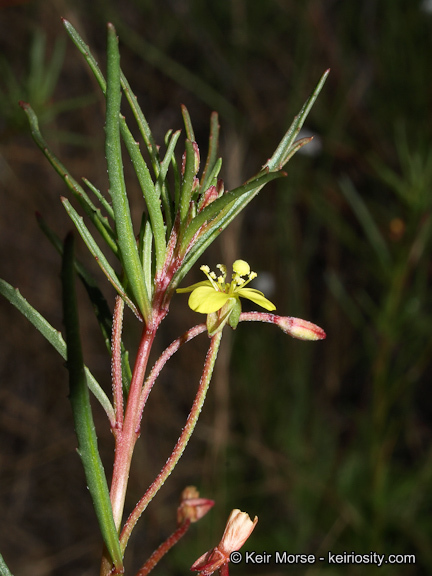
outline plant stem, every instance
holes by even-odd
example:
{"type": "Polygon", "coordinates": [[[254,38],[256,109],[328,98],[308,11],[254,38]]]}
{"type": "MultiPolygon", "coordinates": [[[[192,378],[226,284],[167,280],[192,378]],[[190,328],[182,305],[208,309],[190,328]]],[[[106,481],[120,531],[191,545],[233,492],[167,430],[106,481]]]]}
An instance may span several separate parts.
{"type": "Polygon", "coordinates": [[[145,327],[138,351],[130,388],[122,430],[117,433],[115,455],[111,488],[110,494],[114,518],[117,529],[120,529],[125,497],[133,451],[136,441],[139,436],[140,424],[138,407],[146,368],[151,347],[155,336],[156,328],[145,327]]]}
{"type": "Polygon", "coordinates": [[[149,375],[146,380],[141,393],[140,404],[140,418],[151,390],[162,369],[175,352],[177,352],[181,346],[207,330],[206,324],[200,324],[190,329],[170,344],[161,355],[154,365],[149,375]]]}
{"type": "Polygon", "coordinates": [[[158,563],[165,554],[185,535],[189,528],[191,523],[190,519],[186,519],[167,539],[167,540],[160,545],[152,554],[150,557],[137,573],[136,576],[146,576],[158,563]]]}
{"type": "Polygon", "coordinates": [[[195,398],[184,428],[171,454],[166,463],[158,475],[134,509],[126,522],[121,534],[120,541],[123,553],[131,533],[140,516],[171,473],[179,460],[191,436],[196,424],[203,405],[210,382],[213,370],[220,344],[222,333],[221,331],[211,338],[209,349],[207,353],[204,366],[197,393],[195,398]]]}
{"type": "Polygon", "coordinates": [[[123,412],[123,397],[122,376],[121,353],[121,335],[123,318],[124,302],[120,296],[117,296],[115,306],[113,318],[112,337],[112,377],[113,397],[115,416],[115,428],[113,431],[115,436],[122,430],[124,417],[123,412]]]}

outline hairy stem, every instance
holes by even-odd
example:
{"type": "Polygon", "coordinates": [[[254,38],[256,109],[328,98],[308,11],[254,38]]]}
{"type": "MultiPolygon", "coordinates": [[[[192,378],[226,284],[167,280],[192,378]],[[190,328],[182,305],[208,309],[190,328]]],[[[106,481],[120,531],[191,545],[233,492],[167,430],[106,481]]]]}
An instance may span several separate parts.
{"type": "Polygon", "coordinates": [[[189,528],[191,523],[190,519],[186,519],[167,539],[167,540],[160,545],[152,554],[150,557],[137,573],[136,576],[147,576],[153,569],[167,552],[185,535],[189,528]]]}
{"type": "Polygon", "coordinates": [[[134,509],[126,522],[121,534],[120,542],[122,550],[124,551],[131,533],[140,516],[171,473],[178,462],[188,442],[195,427],[204,402],[209,385],[220,344],[222,332],[220,332],[211,338],[209,349],[207,353],[204,366],[197,393],[185,425],[172,453],[164,466],[158,475],[134,509]]]}
{"type": "Polygon", "coordinates": [[[120,296],[117,296],[115,306],[113,318],[112,337],[112,378],[113,396],[115,416],[115,435],[122,431],[123,424],[123,397],[122,376],[121,353],[121,335],[123,318],[124,302],[120,296]]]}

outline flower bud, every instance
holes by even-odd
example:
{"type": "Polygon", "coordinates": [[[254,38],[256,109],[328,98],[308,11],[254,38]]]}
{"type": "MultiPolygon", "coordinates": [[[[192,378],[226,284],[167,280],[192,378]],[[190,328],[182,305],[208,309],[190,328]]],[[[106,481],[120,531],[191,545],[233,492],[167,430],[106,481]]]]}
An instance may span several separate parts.
{"type": "Polygon", "coordinates": [[[214,505],[214,501],[206,498],[200,498],[198,490],[193,486],[188,486],[182,492],[180,505],[177,510],[177,521],[178,525],[182,524],[184,521],[188,520],[193,523],[201,519],[214,505]]]}
{"type": "Polygon", "coordinates": [[[291,317],[279,317],[281,316],[275,318],[275,323],[286,333],[297,339],[313,341],[325,339],[326,338],[326,334],[324,330],[318,326],[308,321],[302,319],[291,317]]]}

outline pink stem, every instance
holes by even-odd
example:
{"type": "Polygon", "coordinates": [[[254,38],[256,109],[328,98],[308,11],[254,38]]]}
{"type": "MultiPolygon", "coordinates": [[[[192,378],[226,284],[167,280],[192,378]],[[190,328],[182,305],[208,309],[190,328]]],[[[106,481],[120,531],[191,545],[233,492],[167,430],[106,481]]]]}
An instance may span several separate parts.
{"type": "Polygon", "coordinates": [[[204,367],[197,393],[184,428],[171,454],[163,468],[135,507],[125,524],[121,533],[120,542],[123,552],[126,547],[128,540],[133,529],[140,516],[171,473],[179,460],[188,442],[196,424],[203,405],[210,382],[213,370],[220,344],[222,333],[221,331],[211,338],[209,349],[206,356],[204,367]]]}
{"type": "Polygon", "coordinates": [[[308,321],[299,318],[291,317],[284,317],[269,313],[261,312],[249,312],[245,313],[241,313],[239,321],[257,321],[271,323],[276,325],[286,333],[297,339],[313,341],[316,340],[322,340],[326,338],[326,333],[322,328],[308,321]]]}
{"type": "Polygon", "coordinates": [[[136,576],[146,576],[157,564],[161,559],[184,535],[188,530],[190,526],[191,522],[188,518],[177,528],[177,530],[169,536],[167,540],[160,545],[152,554],[150,557],[137,573],[136,576]]]}
{"type": "Polygon", "coordinates": [[[131,382],[124,420],[122,429],[118,433],[116,439],[115,455],[111,488],[110,494],[113,511],[113,516],[117,529],[120,529],[129,474],[132,456],[135,444],[140,432],[140,414],[138,410],[140,397],[150,350],[155,336],[156,327],[152,328],[147,326],[144,330],[138,351],[131,382]]]}
{"type": "Polygon", "coordinates": [[[124,303],[123,299],[118,295],[116,299],[113,319],[112,338],[112,380],[113,396],[115,416],[115,427],[114,434],[116,435],[122,430],[123,424],[123,395],[122,378],[121,355],[121,337],[123,317],[124,303]]]}
{"type": "Polygon", "coordinates": [[[141,393],[140,404],[140,417],[155,381],[166,363],[181,346],[207,330],[206,325],[204,324],[200,324],[188,330],[181,336],[172,342],[165,350],[156,362],[145,382],[141,393]]]}

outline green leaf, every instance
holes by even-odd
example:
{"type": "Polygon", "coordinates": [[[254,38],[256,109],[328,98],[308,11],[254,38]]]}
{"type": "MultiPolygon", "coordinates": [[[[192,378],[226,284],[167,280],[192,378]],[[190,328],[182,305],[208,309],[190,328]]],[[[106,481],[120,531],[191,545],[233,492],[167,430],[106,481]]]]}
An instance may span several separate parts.
{"type": "Polygon", "coordinates": [[[107,73],[106,110],[106,153],[110,193],[113,203],[119,248],[123,266],[137,304],[146,321],[148,320],[151,314],[151,307],[145,284],[144,277],[139,257],[133,229],[124,179],[120,138],[120,126],[119,122],[121,98],[120,81],[120,58],[118,48],[118,41],[114,27],[108,23],[107,73]]]}
{"type": "Polygon", "coordinates": [[[268,160],[264,166],[264,168],[268,168],[270,171],[283,169],[282,168],[293,155],[292,150],[295,140],[301,129],[325,82],[330,71],[328,69],[321,78],[313,93],[305,103],[299,113],[294,119],[290,127],[281,141],[272,157],[268,160]]]}
{"type": "Polygon", "coordinates": [[[69,21],[64,18],[62,18],[63,23],[67,32],[74,43],[78,49],[84,57],[89,65],[97,81],[104,94],[106,90],[106,82],[104,77],[96,61],[92,55],[89,47],[83,40],[76,30],[69,21]]]}
{"type": "MultiPolygon", "coordinates": [[[[213,171],[217,161],[217,157],[219,138],[219,121],[217,112],[212,112],[210,122],[210,128],[209,145],[207,157],[204,169],[201,178],[200,193],[205,192],[212,183],[213,177],[213,171]]],[[[220,167],[217,172],[219,174],[220,167]]]]}
{"type": "Polygon", "coordinates": [[[110,282],[138,318],[141,317],[139,310],[126,293],[122,284],[116,274],[85,225],[82,218],[75,210],[66,198],[61,198],[62,202],[65,208],[75,225],[87,247],[110,282]]]}
{"type": "Polygon", "coordinates": [[[29,104],[20,101],[20,104],[27,116],[30,124],[32,136],[34,140],[54,168],[64,181],[66,185],[76,198],[111,250],[117,255],[118,250],[115,235],[106,217],[103,216],[98,208],[93,204],[84,190],[71,175],[66,168],[54,154],[50,150],[47,143],[42,136],[40,131],[37,117],[29,104]]]}
{"type": "Polygon", "coordinates": [[[114,213],[112,207],[106,199],[101,193],[88,179],[84,178],[82,178],[83,182],[87,185],[97,198],[111,219],[114,220],[114,213]]]}
{"type": "MultiPolygon", "coordinates": [[[[160,196],[157,191],[151,177],[150,172],[139,150],[139,145],[135,140],[127,126],[121,123],[121,133],[135,170],[147,207],[155,242],[156,266],[159,271],[164,263],[166,249],[165,230],[165,226],[160,205],[160,196]]],[[[114,198],[113,200],[113,206],[115,210],[114,198]]]]}
{"type": "MultiPolygon", "coordinates": [[[[229,192],[227,192],[222,196],[204,208],[192,221],[186,230],[182,241],[180,253],[185,253],[191,240],[203,225],[217,216],[222,215],[222,211],[225,210],[237,200],[246,195],[251,198],[256,195],[265,184],[275,179],[287,175],[283,172],[268,172],[259,174],[241,186],[236,188],[229,192]]],[[[219,220],[211,224],[206,232],[211,230],[217,225],[219,228],[220,224],[219,220]]]]}
{"type": "Polygon", "coordinates": [[[139,129],[142,136],[148,152],[150,156],[156,178],[159,176],[159,155],[157,146],[149,126],[136,97],[123,73],[121,71],[121,84],[126,97],[136,120],[139,129]]]}
{"type": "MultiPolygon", "coordinates": [[[[58,352],[62,358],[66,360],[67,354],[66,344],[60,332],[53,327],[37,310],[32,307],[24,297],[20,294],[19,290],[14,288],[4,280],[0,279],[0,293],[16,308],[21,312],[46,339],[54,348],[58,352]]],[[[88,387],[103,407],[111,423],[115,423],[115,418],[113,408],[107,396],[87,367],[86,366],[85,370],[88,387]]]]}
{"type": "Polygon", "coordinates": [[[192,142],[196,141],[195,138],[194,132],[191,120],[189,113],[185,105],[181,105],[181,107],[182,115],[186,131],[186,135],[188,139],[192,142]]]}
{"type": "Polygon", "coordinates": [[[1,554],[0,555],[0,576],[13,576],[5,562],[1,554]]]}
{"type": "Polygon", "coordinates": [[[186,156],[184,172],[180,192],[180,204],[179,208],[180,216],[180,221],[183,227],[186,225],[189,212],[192,193],[193,179],[196,174],[195,157],[195,153],[193,143],[191,140],[185,140],[185,152],[186,156]]]}
{"type": "Polygon", "coordinates": [[[74,283],[75,267],[73,249],[73,237],[70,233],[66,239],[64,249],[62,272],[64,324],[65,324],[67,348],[67,366],[70,378],[70,392],[69,396],[72,408],[78,444],[78,452],[81,458],[90,494],[92,498],[104,542],[117,570],[121,571],[123,567],[122,554],[117,530],[114,522],[108,487],[97,445],[97,441],[86,380],[80,338],[78,313],[74,283]]]}
{"type": "MultiPolygon", "coordinates": [[[[81,262],[75,260],[76,271],[86,290],[92,305],[108,351],[111,355],[112,314],[107,302],[93,277],[81,262]]],[[[37,213],[37,218],[39,226],[60,255],[63,256],[63,244],[60,239],[49,227],[41,216],[37,213]]],[[[128,354],[121,342],[122,352],[123,371],[126,376],[130,373],[130,366],[125,364],[128,362],[128,354]]],[[[111,422],[111,416],[114,418],[114,413],[111,405],[106,397],[104,392],[102,391],[111,410],[112,414],[108,413],[111,422]]],[[[126,390],[129,390],[130,378],[125,383],[126,390]]],[[[102,405],[105,407],[102,401],[98,398],[102,405]]]]}

